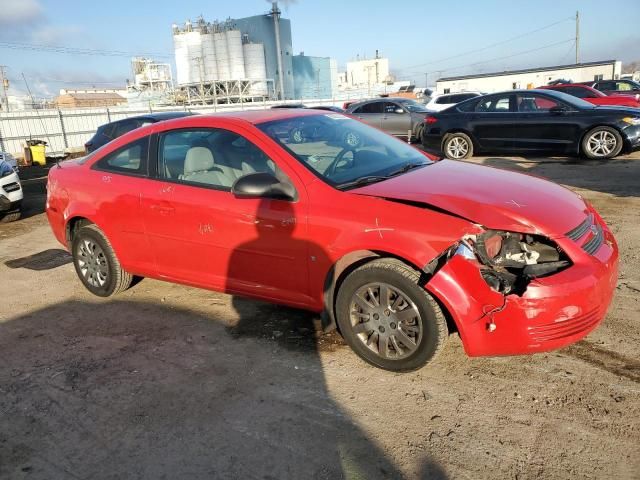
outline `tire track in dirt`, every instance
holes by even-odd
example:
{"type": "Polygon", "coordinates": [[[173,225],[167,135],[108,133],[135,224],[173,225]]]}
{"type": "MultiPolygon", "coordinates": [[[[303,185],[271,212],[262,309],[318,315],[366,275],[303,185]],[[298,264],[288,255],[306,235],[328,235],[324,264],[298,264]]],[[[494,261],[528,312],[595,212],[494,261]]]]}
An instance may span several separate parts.
{"type": "Polygon", "coordinates": [[[563,349],[564,353],[583,361],[591,365],[609,372],[626,378],[640,384],[640,361],[627,357],[584,340],[563,349]]]}

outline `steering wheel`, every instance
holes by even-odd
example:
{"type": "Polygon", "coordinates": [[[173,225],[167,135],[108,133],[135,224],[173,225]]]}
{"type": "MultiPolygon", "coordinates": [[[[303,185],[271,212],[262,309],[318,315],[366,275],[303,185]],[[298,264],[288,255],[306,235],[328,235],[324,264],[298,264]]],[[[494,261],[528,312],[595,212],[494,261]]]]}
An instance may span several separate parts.
{"type": "Polygon", "coordinates": [[[355,148],[345,147],[336,155],[335,159],[329,164],[329,165],[325,171],[325,175],[330,178],[336,173],[338,164],[342,161],[344,156],[349,152],[353,152],[353,159],[351,160],[352,166],[355,162],[355,148]]]}

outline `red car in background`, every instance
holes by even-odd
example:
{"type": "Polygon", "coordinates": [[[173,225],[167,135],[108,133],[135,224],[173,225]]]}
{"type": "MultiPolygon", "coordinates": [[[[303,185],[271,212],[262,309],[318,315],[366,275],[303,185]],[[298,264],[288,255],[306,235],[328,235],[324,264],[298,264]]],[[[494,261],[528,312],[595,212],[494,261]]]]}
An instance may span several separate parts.
{"type": "Polygon", "coordinates": [[[559,84],[555,85],[537,87],[543,89],[556,90],[582,99],[595,105],[625,106],[630,107],[640,108],[640,101],[629,95],[624,95],[612,94],[608,95],[596,89],[584,84],[559,84]]]}
{"type": "Polygon", "coordinates": [[[629,79],[619,79],[617,80],[605,80],[582,82],[580,83],[596,89],[608,95],[623,95],[632,97],[640,101],[640,85],[639,83],[629,79]]]}
{"type": "Polygon", "coordinates": [[[156,123],[127,133],[84,158],[62,162],[49,170],[46,212],[55,237],[71,252],[76,272],[84,286],[95,295],[107,297],[131,287],[134,277],[149,277],[322,312],[326,328],[337,326],[352,350],[371,364],[393,371],[415,370],[431,360],[441,348],[454,325],[469,356],[527,354],[558,348],[583,338],[604,319],[617,279],[618,251],[614,236],[593,207],[568,189],[537,177],[456,161],[435,161],[424,152],[345,115],[301,109],[279,109],[188,117],[156,123]],[[292,141],[292,130],[311,129],[315,135],[292,141]]]}

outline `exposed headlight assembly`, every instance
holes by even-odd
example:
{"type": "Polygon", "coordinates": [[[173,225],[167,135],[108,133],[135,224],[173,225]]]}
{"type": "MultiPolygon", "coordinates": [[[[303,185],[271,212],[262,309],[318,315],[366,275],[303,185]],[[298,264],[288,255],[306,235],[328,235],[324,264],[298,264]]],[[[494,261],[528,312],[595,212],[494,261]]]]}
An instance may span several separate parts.
{"type": "Polygon", "coordinates": [[[0,177],[4,177],[14,173],[14,169],[13,168],[8,162],[2,161],[0,163],[0,177]]]}

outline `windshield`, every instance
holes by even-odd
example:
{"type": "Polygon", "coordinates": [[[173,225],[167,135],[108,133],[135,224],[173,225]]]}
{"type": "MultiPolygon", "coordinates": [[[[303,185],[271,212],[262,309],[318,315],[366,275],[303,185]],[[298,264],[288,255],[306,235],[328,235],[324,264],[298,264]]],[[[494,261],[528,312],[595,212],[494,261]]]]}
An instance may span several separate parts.
{"type": "Polygon", "coordinates": [[[408,99],[406,100],[399,100],[398,102],[410,112],[427,112],[425,105],[413,100],[408,99]]]}
{"type": "Polygon", "coordinates": [[[305,166],[327,183],[338,188],[348,188],[361,184],[379,181],[415,168],[433,163],[426,154],[401,141],[365,124],[341,114],[302,116],[259,124],[256,126],[280,144],[305,166]]]}

